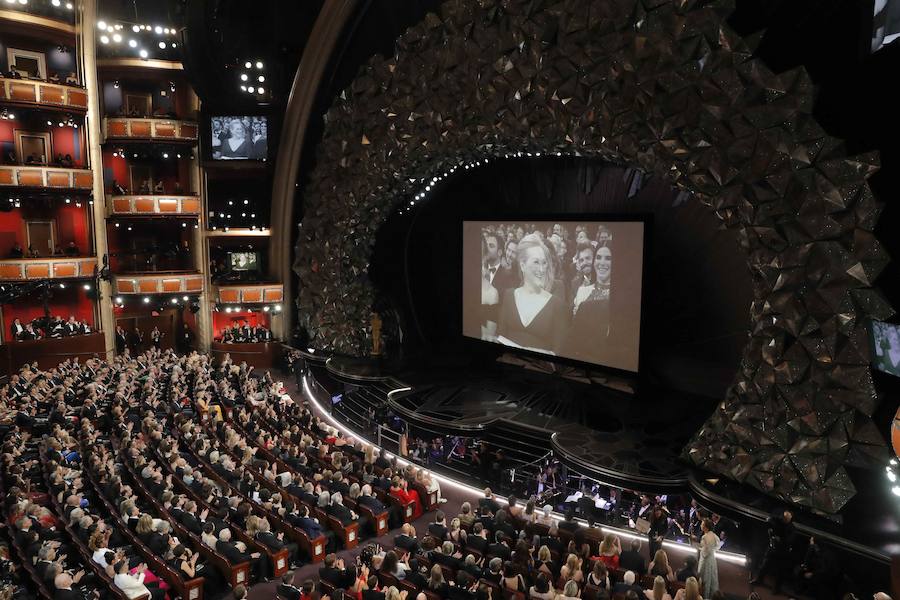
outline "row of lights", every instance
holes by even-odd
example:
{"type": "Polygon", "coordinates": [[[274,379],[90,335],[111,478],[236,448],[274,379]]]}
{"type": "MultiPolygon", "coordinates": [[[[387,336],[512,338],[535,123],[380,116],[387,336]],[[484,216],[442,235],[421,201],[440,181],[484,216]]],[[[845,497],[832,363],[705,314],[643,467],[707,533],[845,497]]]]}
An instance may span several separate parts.
{"type": "Polygon", "coordinates": [[[0,119],[7,120],[14,120],[16,117],[14,113],[8,111],[8,109],[4,108],[0,113],[0,119]]]}
{"type": "MultiPolygon", "coordinates": [[[[111,43],[116,44],[121,44],[124,40],[121,32],[125,26],[121,24],[108,24],[102,20],[97,23],[98,28],[105,33],[101,34],[99,39],[102,44],[107,45],[111,43]]],[[[133,24],[130,29],[135,33],[148,32],[154,32],[158,35],[175,35],[178,31],[174,28],[165,27],[158,25],[154,26],[133,24]]],[[[168,47],[177,48],[177,42],[158,41],[158,47],[163,50],[167,49],[168,47]]],[[[133,49],[138,48],[139,44],[136,39],[130,38],[127,42],[128,46],[133,49]]],[[[138,55],[143,59],[149,58],[149,53],[146,49],[142,48],[138,50],[138,55]]]]}
{"type": "MultiPolygon", "coordinates": [[[[425,199],[432,190],[439,183],[454,173],[461,167],[465,170],[469,170],[483,165],[487,165],[491,159],[489,156],[484,158],[451,167],[446,171],[428,180],[424,179],[418,183],[425,183],[424,191],[417,193],[412,200],[409,201],[408,205],[403,207],[398,210],[399,215],[409,211],[419,202],[425,199]]],[[[542,157],[542,152],[515,152],[505,154],[502,158],[508,159],[512,158],[535,157],[542,157]]],[[[552,153],[552,154],[558,157],[562,156],[561,152],[552,153]]],[[[543,153],[543,155],[550,155],[551,153],[543,153]]]]}
{"type": "MultiPolygon", "coordinates": [[[[183,156],[181,152],[171,153],[167,151],[163,151],[159,156],[164,159],[170,159],[174,153],[174,158],[181,159],[183,156]]],[[[126,150],[120,149],[113,151],[112,156],[115,158],[127,158],[126,150]]],[[[136,159],[140,157],[146,158],[147,154],[132,153],[132,158],[136,159]]],[[[191,154],[188,157],[193,160],[195,155],[191,154]]]]}
{"type": "MultiPolygon", "coordinates": [[[[187,222],[182,221],[182,228],[187,228],[188,225],[187,222]]],[[[126,231],[132,231],[133,229],[132,225],[127,225],[126,229],[128,230],[126,231]]],[[[118,222],[116,222],[115,225],[116,228],[120,228],[121,224],[118,222]]],[[[199,225],[195,223],[193,226],[194,229],[198,229],[199,225]]],[[[75,205],[80,206],[80,203],[75,205]]]]}
{"type": "Polygon", "coordinates": [[[241,91],[253,94],[259,94],[261,95],[265,93],[265,89],[262,84],[266,81],[265,75],[261,73],[257,74],[250,72],[253,67],[258,71],[264,71],[264,63],[260,60],[256,60],[255,63],[247,60],[244,64],[244,68],[249,72],[242,71],[239,76],[241,82],[240,87],[241,91]]]}
{"type": "MultiPolygon", "coordinates": [[[[12,5],[12,4],[27,5],[30,0],[6,0],[6,3],[12,5]]],[[[62,4],[61,0],[51,0],[52,6],[61,8],[62,4]]],[[[72,2],[66,2],[65,7],[69,10],[73,10],[74,6],[72,2]]]]}
{"type": "MultiPolygon", "coordinates": [[[[271,311],[276,313],[282,311],[282,304],[276,304],[272,306],[267,305],[262,307],[262,312],[267,313],[271,311]]],[[[243,308],[239,306],[234,307],[228,306],[224,308],[224,313],[238,313],[242,312],[243,308]]],[[[219,307],[216,307],[216,311],[220,311],[219,307]]],[[[252,309],[247,309],[251,312],[253,312],[252,309]]]]}
{"type": "MultiPolygon", "coordinates": [[[[58,121],[56,124],[59,128],[66,127],[70,127],[78,129],[78,125],[72,117],[68,117],[67,121],[58,121]]],[[[52,120],[46,120],[47,125],[52,127],[54,124],[52,120]]]]}
{"type": "MultiPolygon", "coordinates": [[[[184,297],[183,295],[179,301],[179,297],[172,297],[169,304],[176,305],[181,301],[186,302],[190,301],[190,297],[185,295],[184,297]]],[[[117,296],[115,299],[115,303],[119,306],[124,306],[125,302],[125,298],[121,296],[117,296]]],[[[143,296],[143,304],[149,304],[153,299],[149,296],[143,296]]]]}

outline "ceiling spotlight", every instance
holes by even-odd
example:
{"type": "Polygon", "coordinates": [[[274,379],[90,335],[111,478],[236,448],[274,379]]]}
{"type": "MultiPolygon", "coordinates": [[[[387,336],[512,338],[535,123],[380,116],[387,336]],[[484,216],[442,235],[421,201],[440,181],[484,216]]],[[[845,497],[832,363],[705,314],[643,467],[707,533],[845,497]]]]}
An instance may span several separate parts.
{"type": "Polygon", "coordinates": [[[177,153],[176,156],[176,158],[180,159],[181,158],[181,154],[179,153],[177,153]]]}
{"type": "Polygon", "coordinates": [[[232,312],[232,308],[230,307],[226,307],[225,311],[226,313],[230,313],[232,312]]]}
{"type": "Polygon", "coordinates": [[[241,90],[245,92],[247,91],[247,86],[245,85],[241,85],[241,90]]]}
{"type": "Polygon", "coordinates": [[[163,32],[168,35],[169,33],[170,35],[170,29],[167,27],[163,29],[163,32]]]}
{"type": "Polygon", "coordinates": [[[73,10],[74,6],[71,2],[69,2],[66,4],[66,8],[69,10],[73,10]]]}
{"type": "Polygon", "coordinates": [[[245,73],[241,73],[240,77],[242,81],[247,81],[248,79],[248,75],[245,73]]]}
{"type": "Polygon", "coordinates": [[[183,296],[182,299],[183,301],[187,302],[189,299],[189,297],[187,296],[183,296]]]}
{"type": "Polygon", "coordinates": [[[51,0],[51,4],[55,7],[59,7],[61,5],[61,1],[59,0],[51,0]]]}
{"type": "Polygon", "coordinates": [[[178,299],[173,297],[171,300],[171,304],[173,304],[174,305],[178,303],[178,299]]]}
{"type": "Polygon", "coordinates": [[[115,302],[118,304],[122,304],[123,302],[123,298],[121,297],[116,297],[115,302]]]}
{"type": "Polygon", "coordinates": [[[177,45],[174,41],[172,44],[171,42],[171,46],[173,49],[178,47],[177,46],[177,45]]]}
{"type": "Polygon", "coordinates": [[[143,302],[146,304],[150,303],[150,297],[146,297],[146,295],[143,299],[143,302]]]}
{"type": "Polygon", "coordinates": [[[141,30],[140,26],[136,25],[133,25],[132,27],[132,31],[136,33],[140,31],[141,30]]]}
{"type": "Polygon", "coordinates": [[[91,288],[90,284],[84,284],[83,287],[84,290],[90,290],[91,288]]]}
{"type": "Polygon", "coordinates": [[[108,36],[106,35],[102,35],[100,38],[101,43],[106,44],[110,43],[108,42],[110,41],[108,36]]]}
{"type": "Polygon", "coordinates": [[[245,68],[251,68],[252,66],[251,62],[247,61],[245,64],[245,68]]]}
{"type": "Polygon", "coordinates": [[[120,86],[119,80],[115,80],[114,83],[114,88],[118,89],[120,86]]]}
{"type": "Polygon", "coordinates": [[[100,30],[106,30],[107,27],[107,23],[105,21],[101,20],[97,22],[97,25],[100,30]]]}
{"type": "Polygon", "coordinates": [[[249,199],[244,199],[243,203],[246,205],[249,204],[249,199]]]}
{"type": "Polygon", "coordinates": [[[265,81],[265,77],[263,75],[259,75],[257,79],[258,79],[258,82],[262,83],[265,81]]]}
{"type": "Polygon", "coordinates": [[[264,89],[263,87],[259,87],[257,90],[257,91],[259,94],[263,94],[264,93],[264,89]]]}
{"type": "Polygon", "coordinates": [[[254,86],[250,86],[249,85],[248,90],[250,93],[254,93],[255,92],[255,88],[254,86]]]}
{"type": "Polygon", "coordinates": [[[122,38],[121,34],[117,33],[115,33],[112,38],[115,43],[118,43],[122,41],[122,38]]]}
{"type": "Polygon", "coordinates": [[[264,306],[263,311],[265,312],[269,312],[270,308],[269,306],[264,306]]]}
{"type": "Polygon", "coordinates": [[[139,56],[144,59],[148,58],[148,54],[147,50],[143,49],[141,49],[139,53],[139,56]]]}
{"type": "Polygon", "coordinates": [[[258,60],[255,64],[256,68],[258,69],[262,69],[263,67],[263,62],[258,60]]]}
{"type": "Polygon", "coordinates": [[[137,41],[133,39],[130,39],[128,42],[129,47],[133,48],[137,47],[137,41]]]}
{"type": "Polygon", "coordinates": [[[156,33],[159,35],[163,33],[163,29],[161,26],[157,25],[154,29],[155,33],[156,33]]]}
{"type": "Polygon", "coordinates": [[[277,312],[281,312],[282,308],[282,305],[280,304],[276,304],[275,307],[275,311],[277,312]]]}
{"type": "Polygon", "coordinates": [[[66,287],[64,283],[60,283],[59,286],[61,289],[65,289],[65,287],[66,287]]]}
{"type": "Polygon", "coordinates": [[[165,49],[167,46],[165,42],[161,41],[158,45],[160,49],[165,49]]]}
{"type": "Polygon", "coordinates": [[[169,154],[167,153],[163,153],[163,158],[167,159],[168,157],[169,159],[169,154]]]}

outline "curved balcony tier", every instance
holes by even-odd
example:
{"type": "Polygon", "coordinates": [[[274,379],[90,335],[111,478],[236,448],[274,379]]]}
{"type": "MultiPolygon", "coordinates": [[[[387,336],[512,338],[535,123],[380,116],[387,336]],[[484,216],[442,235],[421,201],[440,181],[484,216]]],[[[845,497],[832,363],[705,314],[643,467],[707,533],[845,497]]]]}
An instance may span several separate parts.
{"type": "Polygon", "coordinates": [[[199,196],[151,195],[114,195],[107,204],[108,216],[158,216],[162,215],[183,216],[199,216],[202,207],[199,196]]]}
{"type": "Polygon", "coordinates": [[[0,281],[21,281],[55,279],[92,278],[98,263],[96,257],[50,257],[46,258],[18,258],[0,259],[0,281]]]}
{"type": "Polygon", "coordinates": [[[33,80],[0,78],[0,102],[28,107],[30,106],[48,109],[57,109],[69,112],[86,112],[88,105],[88,94],[84,88],[33,80]]]}
{"type": "Polygon", "coordinates": [[[197,272],[189,273],[167,273],[114,275],[114,285],[117,295],[123,295],[140,294],[144,295],[153,294],[184,293],[191,293],[196,294],[203,291],[203,275],[197,272]]]}
{"type": "Polygon", "coordinates": [[[71,190],[78,190],[91,191],[93,184],[93,172],[89,169],[76,169],[46,166],[6,165],[0,165],[0,188],[7,187],[39,188],[52,189],[64,191],[71,190]]]}
{"type": "Polygon", "coordinates": [[[266,303],[277,303],[283,300],[283,284],[233,284],[231,285],[220,285],[216,286],[216,302],[223,304],[243,304],[266,303]]]}
{"type": "Polygon", "coordinates": [[[124,141],[159,141],[196,143],[198,136],[198,124],[193,121],[185,121],[163,118],[123,117],[106,117],[104,121],[104,133],[107,140],[124,141]]]}

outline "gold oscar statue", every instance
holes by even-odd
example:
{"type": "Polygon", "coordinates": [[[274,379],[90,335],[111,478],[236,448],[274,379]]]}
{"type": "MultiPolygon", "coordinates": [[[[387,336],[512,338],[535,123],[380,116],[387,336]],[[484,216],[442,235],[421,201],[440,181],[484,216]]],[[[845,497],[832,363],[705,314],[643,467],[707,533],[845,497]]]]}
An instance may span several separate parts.
{"type": "Polygon", "coordinates": [[[372,344],[372,350],[371,355],[376,357],[381,355],[381,335],[382,321],[378,313],[372,313],[371,320],[372,344]]]}

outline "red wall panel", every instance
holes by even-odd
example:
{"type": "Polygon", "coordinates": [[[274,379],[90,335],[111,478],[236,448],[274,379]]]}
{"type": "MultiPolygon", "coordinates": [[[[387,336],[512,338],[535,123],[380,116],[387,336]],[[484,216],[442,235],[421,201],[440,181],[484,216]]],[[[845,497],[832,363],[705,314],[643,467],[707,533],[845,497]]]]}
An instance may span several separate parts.
{"type": "Polygon", "coordinates": [[[269,314],[262,312],[253,312],[245,311],[238,313],[233,312],[229,313],[221,311],[213,311],[213,337],[217,338],[221,337],[223,330],[231,327],[236,324],[240,324],[246,320],[250,326],[261,325],[269,329],[269,314]]]}
{"type": "MultiPolygon", "coordinates": [[[[53,284],[52,297],[48,303],[51,315],[58,315],[64,319],[68,319],[69,315],[73,315],[80,320],[85,320],[95,329],[93,305],[93,301],[87,297],[87,293],[82,287],[84,282],[66,283],[66,289],[59,288],[59,284],[53,284]]],[[[9,336],[9,328],[15,318],[20,318],[23,324],[44,315],[43,299],[40,293],[35,293],[18,299],[12,304],[3,304],[0,308],[3,313],[3,321],[5,326],[2,339],[7,340],[9,336]]]]}

